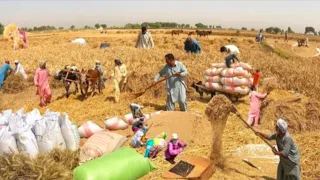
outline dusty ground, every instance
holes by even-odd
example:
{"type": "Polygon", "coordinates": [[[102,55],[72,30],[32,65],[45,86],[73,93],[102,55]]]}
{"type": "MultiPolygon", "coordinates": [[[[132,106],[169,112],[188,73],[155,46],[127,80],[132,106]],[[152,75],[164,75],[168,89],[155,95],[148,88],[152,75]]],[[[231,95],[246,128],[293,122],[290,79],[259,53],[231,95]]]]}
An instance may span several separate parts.
{"type": "MultiPolygon", "coordinates": [[[[119,32],[115,31],[105,35],[101,35],[97,32],[85,31],[87,32],[71,32],[30,35],[28,49],[13,52],[9,42],[0,39],[0,57],[20,60],[29,76],[32,76],[41,59],[45,59],[48,63],[48,68],[52,74],[67,64],[75,63],[80,68],[93,67],[95,60],[100,59],[109,76],[113,67],[113,59],[120,56],[126,64],[130,72],[136,72],[138,77],[144,77],[144,81],[135,80],[133,90],[142,89],[152,82],[153,77],[164,64],[164,54],[171,52],[188,67],[190,80],[203,80],[204,70],[209,67],[210,63],[223,61],[219,51],[220,46],[226,44],[235,44],[240,47],[241,54],[240,59],[251,64],[260,69],[265,77],[275,76],[281,84],[282,91],[277,91],[274,96],[282,96],[288,93],[280,93],[293,89],[310,98],[319,100],[320,78],[318,71],[320,63],[318,58],[302,59],[291,53],[287,46],[279,46],[279,49],[291,55],[288,59],[284,59],[275,53],[265,50],[258,44],[254,43],[253,38],[220,36],[211,36],[207,38],[198,38],[203,48],[203,53],[199,55],[189,55],[183,52],[183,41],[187,36],[183,35],[173,37],[156,30],[153,34],[156,48],[148,51],[134,48],[136,32],[119,32]],[[88,42],[87,48],[70,45],[67,41],[78,37],[84,37],[88,42]],[[111,42],[111,48],[104,50],[97,49],[101,42],[111,42]]],[[[64,98],[64,89],[60,87],[53,89],[53,102],[47,107],[53,111],[67,112],[72,120],[79,125],[88,120],[92,120],[102,126],[106,116],[124,115],[130,112],[129,104],[134,102],[145,106],[144,112],[148,113],[165,109],[165,96],[162,84],[157,87],[161,96],[157,99],[153,97],[152,91],[137,99],[133,99],[130,92],[122,93],[121,103],[114,103],[113,96],[113,81],[108,81],[107,86],[102,95],[95,95],[84,102],[79,94],[71,95],[69,99],[64,98]]],[[[242,123],[235,115],[230,115],[223,134],[223,151],[225,158],[225,167],[217,170],[212,179],[274,179],[276,175],[276,164],[269,164],[260,159],[253,162],[261,167],[261,171],[254,169],[242,162],[240,157],[233,155],[236,148],[249,144],[259,144],[264,143],[248,129],[242,123]]],[[[189,122],[189,118],[183,119],[175,119],[172,125],[178,124],[180,128],[186,125],[186,129],[192,129],[190,134],[195,134],[195,139],[186,138],[190,145],[181,155],[197,155],[207,157],[210,152],[211,146],[210,125],[204,117],[204,112],[209,96],[203,100],[199,99],[197,94],[190,88],[188,105],[190,113],[195,113],[203,116],[199,119],[195,118],[189,122]]],[[[319,153],[319,129],[311,132],[301,132],[292,134],[302,153],[301,159],[303,179],[314,179],[319,176],[320,168],[318,159],[319,153]]],[[[16,110],[23,107],[27,111],[38,108],[39,99],[35,94],[35,87],[30,85],[23,92],[16,94],[4,94],[0,92],[0,110],[9,109],[16,110]]],[[[161,179],[161,173],[170,168],[169,164],[164,161],[163,155],[152,161],[159,167],[142,179],[161,179]]],[[[236,105],[245,119],[249,108],[248,97],[244,97],[236,105]]],[[[273,131],[261,125],[258,130],[269,132],[273,131]]],[[[157,130],[165,130],[169,128],[162,124],[157,130]]],[[[175,127],[171,127],[167,131],[173,131],[175,127]]],[[[166,122],[165,118],[160,122],[166,122]]],[[[296,43],[292,40],[291,44],[296,43]]],[[[40,110],[44,112],[45,108],[40,110]]],[[[143,149],[138,151],[142,153],[143,149]]]]}

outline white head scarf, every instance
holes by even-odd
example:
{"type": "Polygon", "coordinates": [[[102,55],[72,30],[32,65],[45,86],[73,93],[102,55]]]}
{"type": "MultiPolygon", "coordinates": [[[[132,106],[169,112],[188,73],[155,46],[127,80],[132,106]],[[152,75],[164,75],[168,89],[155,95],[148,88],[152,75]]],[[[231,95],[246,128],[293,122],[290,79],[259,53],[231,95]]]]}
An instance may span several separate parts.
{"type": "Polygon", "coordinates": [[[282,133],[286,133],[288,128],[288,126],[286,122],[282,119],[278,119],[276,124],[279,129],[280,129],[282,133]]]}

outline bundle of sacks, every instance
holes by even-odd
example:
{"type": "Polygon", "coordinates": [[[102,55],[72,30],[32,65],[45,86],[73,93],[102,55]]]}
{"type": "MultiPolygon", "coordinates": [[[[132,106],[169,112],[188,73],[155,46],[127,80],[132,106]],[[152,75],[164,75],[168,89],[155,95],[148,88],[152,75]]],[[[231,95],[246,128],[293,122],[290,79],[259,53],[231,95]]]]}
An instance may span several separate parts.
{"type": "Polygon", "coordinates": [[[252,85],[253,81],[252,75],[250,72],[252,71],[252,67],[249,64],[241,62],[239,63],[235,63],[231,65],[231,68],[227,68],[225,64],[226,63],[213,63],[210,68],[205,71],[205,80],[206,78],[205,86],[206,88],[211,89],[217,91],[225,92],[231,94],[238,94],[245,95],[249,93],[250,91],[249,86],[252,85]]]}
{"type": "Polygon", "coordinates": [[[68,115],[65,113],[61,115],[60,113],[47,110],[43,117],[40,113],[38,109],[34,109],[34,110],[24,115],[23,109],[22,109],[15,113],[10,110],[3,111],[0,115],[0,154],[3,153],[8,154],[22,152],[28,153],[31,157],[35,157],[39,153],[45,153],[49,152],[55,148],[74,150],[78,149],[79,145],[80,139],[78,131],[77,126],[69,120],[68,115]]]}

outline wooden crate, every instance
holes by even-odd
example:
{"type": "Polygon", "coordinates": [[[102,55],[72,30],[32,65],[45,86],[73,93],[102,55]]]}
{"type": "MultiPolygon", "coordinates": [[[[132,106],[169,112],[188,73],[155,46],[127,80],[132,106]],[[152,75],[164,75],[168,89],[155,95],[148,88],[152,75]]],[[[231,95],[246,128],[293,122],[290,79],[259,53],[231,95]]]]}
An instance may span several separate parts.
{"type": "Polygon", "coordinates": [[[169,171],[163,173],[162,177],[166,179],[181,179],[200,180],[207,180],[212,176],[215,171],[215,167],[212,161],[208,159],[197,156],[185,156],[180,160],[182,160],[191,164],[195,165],[195,167],[192,171],[187,177],[183,177],[176,174],[172,173],[169,171]]]}

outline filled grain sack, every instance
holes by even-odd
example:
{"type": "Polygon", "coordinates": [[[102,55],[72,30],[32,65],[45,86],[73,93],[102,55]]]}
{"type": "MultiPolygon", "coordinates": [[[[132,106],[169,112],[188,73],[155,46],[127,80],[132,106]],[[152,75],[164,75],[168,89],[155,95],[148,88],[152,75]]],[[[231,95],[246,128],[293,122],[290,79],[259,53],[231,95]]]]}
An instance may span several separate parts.
{"type": "Polygon", "coordinates": [[[221,79],[222,78],[218,75],[214,76],[205,76],[205,78],[206,82],[217,83],[219,83],[221,79]]]}
{"type": "MultiPolygon", "coordinates": [[[[39,150],[40,153],[47,153],[51,151],[55,148],[55,133],[54,126],[47,126],[45,119],[43,119],[35,121],[35,125],[34,127],[35,131],[35,135],[37,143],[39,150]]],[[[48,122],[51,123],[55,123],[53,122],[48,122]]]]}
{"type": "Polygon", "coordinates": [[[242,62],[238,63],[240,67],[241,67],[245,70],[251,71],[252,70],[252,66],[246,63],[242,62]]]}
{"type": "Polygon", "coordinates": [[[215,76],[220,74],[223,69],[224,68],[209,68],[211,69],[207,69],[205,72],[205,75],[210,76],[215,76]]]}
{"type": "Polygon", "coordinates": [[[111,118],[110,118],[104,121],[104,122],[106,129],[111,130],[121,130],[126,129],[128,128],[128,124],[124,121],[118,117],[116,116],[111,118]]]}
{"type": "Polygon", "coordinates": [[[144,158],[143,156],[132,149],[127,147],[123,147],[115,151],[108,155],[93,160],[75,168],[73,172],[74,180],[89,180],[87,179],[94,180],[135,180],[140,178],[152,171],[155,167],[149,160],[148,158],[144,158]]]}
{"type": "Polygon", "coordinates": [[[221,79],[221,83],[224,85],[235,86],[247,86],[249,84],[249,80],[246,78],[230,77],[231,78],[226,77],[222,77],[221,79]]]}
{"type": "MultiPolygon", "coordinates": [[[[139,118],[133,119],[133,117],[131,113],[130,114],[126,114],[124,117],[124,121],[129,125],[133,125],[135,122],[139,121],[139,118]]],[[[144,114],[144,122],[147,122],[151,117],[151,115],[149,114],[144,114]]]]}
{"type": "Polygon", "coordinates": [[[244,86],[245,87],[238,86],[234,88],[234,93],[238,93],[244,95],[248,94],[250,91],[250,89],[248,87],[244,86]]]}
{"type": "Polygon", "coordinates": [[[71,41],[72,44],[76,44],[83,45],[83,46],[87,44],[86,43],[85,39],[81,38],[77,38],[77,39],[71,41]]]}
{"type": "Polygon", "coordinates": [[[61,131],[66,144],[66,148],[70,150],[75,150],[79,148],[80,138],[80,136],[78,130],[77,125],[70,121],[67,113],[65,113],[61,116],[60,117],[60,121],[61,131]]]}
{"type": "Polygon", "coordinates": [[[205,85],[206,88],[213,90],[222,91],[223,90],[223,86],[219,83],[214,83],[206,82],[205,85]]]}
{"type": "Polygon", "coordinates": [[[85,162],[89,160],[94,159],[101,156],[105,154],[108,154],[119,148],[126,142],[127,138],[121,135],[114,133],[106,131],[102,131],[102,132],[95,133],[95,134],[91,136],[81,148],[80,153],[80,162],[85,162]]]}
{"type": "Polygon", "coordinates": [[[104,130],[101,128],[96,124],[91,121],[87,121],[78,128],[78,132],[79,132],[81,138],[87,138],[98,132],[100,132],[104,130]]]}
{"type": "Polygon", "coordinates": [[[30,112],[26,114],[25,119],[26,124],[33,126],[34,125],[36,120],[41,120],[42,118],[42,117],[38,109],[35,109],[30,112]]]}
{"type": "Polygon", "coordinates": [[[232,86],[227,85],[223,85],[223,91],[227,93],[234,93],[234,87],[232,86]]]}
{"type": "Polygon", "coordinates": [[[15,131],[15,136],[18,150],[20,151],[18,152],[24,152],[28,154],[29,154],[29,156],[33,158],[34,157],[39,153],[39,150],[35,136],[31,130],[31,126],[30,125],[26,125],[23,127],[18,129],[16,133],[15,131]]]}
{"type": "Polygon", "coordinates": [[[2,111],[2,114],[0,114],[0,125],[6,124],[10,123],[9,122],[10,117],[13,115],[11,108],[10,110],[6,110],[2,111]]]}
{"type": "Polygon", "coordinates": [[[226,68],[226,64],[224,63],[212,63],[211,66],[213,68],[226,68]]]}
{"type": "Polygon", "coordinates": [[[8,154],[17,153],[18,151],[18,150],[17,146],[16,141],[13,135],[12,135],[13,133],[9,131],[9,126],[1,126],[0,124],[0,154],[4,154],[2,153],[8,154]]]}
{"type": "Polygon", "coordinates": [[[46,124],[47,128],[54,129],[55,136],[54,137],[55,146],[56,146],[63,150],[64,149],[66,149],[66,144],[61,131],[60,124],[60,113],[56,112],[54,112],[47,110],[47,111],[43,117],[46,122],[46,124]]]}

